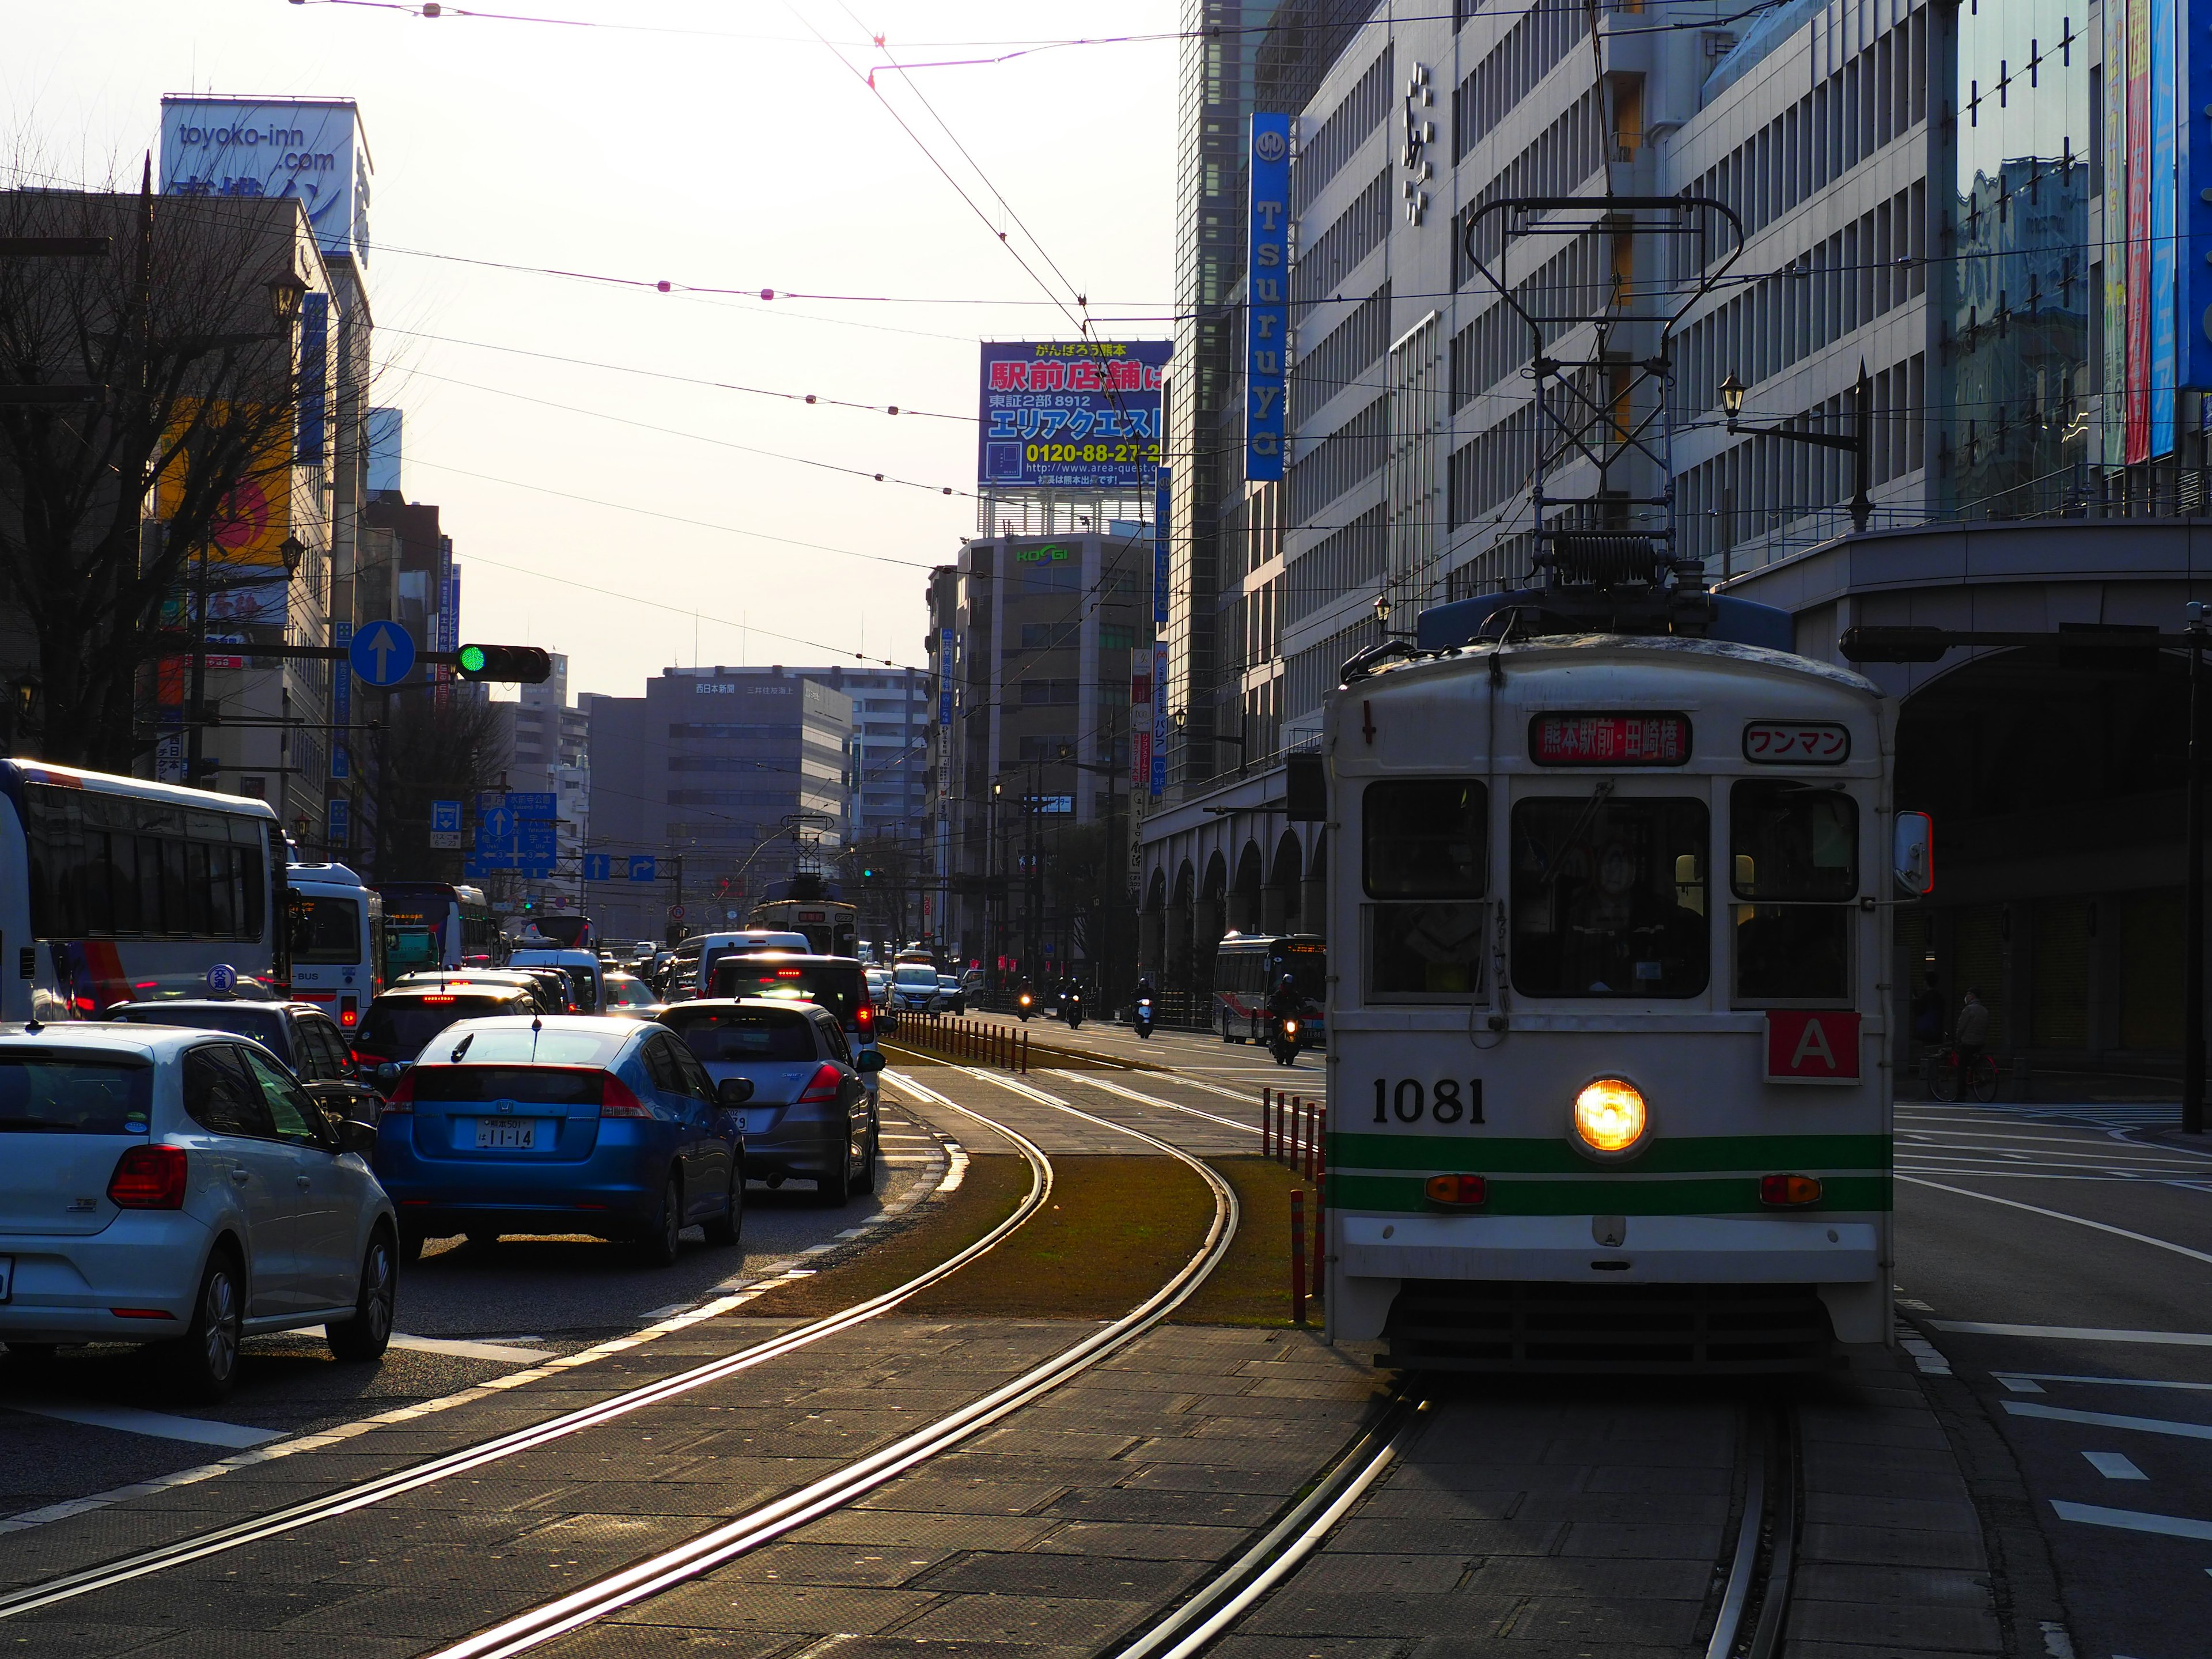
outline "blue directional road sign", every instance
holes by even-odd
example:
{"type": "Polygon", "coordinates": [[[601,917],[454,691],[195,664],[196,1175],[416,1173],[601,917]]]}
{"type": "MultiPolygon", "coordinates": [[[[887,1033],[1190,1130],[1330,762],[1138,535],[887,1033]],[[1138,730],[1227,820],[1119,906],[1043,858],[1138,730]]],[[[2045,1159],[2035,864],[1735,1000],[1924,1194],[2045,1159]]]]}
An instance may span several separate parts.
{"type": "Polygon", "coordinates": [[[504,806],[495,806],[483,812],[478,821],[476,836],[477,856],[497,856],[514,843],[516,838],[516,816],[504,806]]]}
{"type": "Polygon", "coordinates": [[[628,879],[634,883],[652,882],[657,879],[655,858],[649,856],[633,856],[628,860],[628,879]]]}
{"type": "Polygon", "coordinates": [[[456,800],[432,800],[431,805],[431,829],[433,832],[458,834],[462,829],[460,801],[456,800]]]}
{"type": "Polygon", "coordinates": [[[503,805],[519,821],[552,820],[558,817],[556,794],[550,793],[511,793],[504,796],[503,805]]]}
{"type": "Polygon", "coordinates": [[[362,628],[355,635],[349,646],[349,660],[354,675],[374,688],[392,686],[404,678],[414,666],[417,647],[406,628],[388,620],[378,620],[362,628]]]}
{"type": "Polygon", "coordinates": [[[587,854],[581,856],[583,879],[586,881],[606,881],[611,879],[611,856],[605,854],[587,854]]]}

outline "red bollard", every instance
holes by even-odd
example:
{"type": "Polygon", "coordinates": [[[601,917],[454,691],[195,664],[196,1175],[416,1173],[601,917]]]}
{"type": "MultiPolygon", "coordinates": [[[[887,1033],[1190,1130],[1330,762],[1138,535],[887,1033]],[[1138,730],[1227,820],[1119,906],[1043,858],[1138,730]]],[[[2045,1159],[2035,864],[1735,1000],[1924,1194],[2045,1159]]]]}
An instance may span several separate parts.
{"type": "Polygon", "coordinates": [[[1019,1070],[1021,1073],[1026,1075],[1029,1070],[1030,1044],[1030,1037],[1028,1032],[1024,1031],[1020,1036],[1020,1059],[1019,1070]]]}
{"type": "Polygon", "coordinates": [[[1307,1283],[1304,1239],[1304,1195],[1303,1190],[1294,1189],[1290,1196],[1291,1249],[1290,1253],[1291,1305],[1294,1322],[1303,1325],[1306,1320],[1307,1283]]]}
{"type": "MultiPolygon", "coordinates": [[[[1325,1299],[1327,1278],[1327,1162],[1325,1152],[1318,1157],[1316,1168],[1312,1281],[1313,1293],[1316,1298],[1325,1299]]],[[[1317,1126],[1322,1136],[1326,1133],[1326,1106],[1318,1109],[1316,1114],[1317,1126]]]]}
{"type": "Polygon", "coordinates": [[[1263,1087],[1261,1118],[1263,1158],[1272,1156],[1272,1121],[1271,1117],[1273,1092],[1271,1088],[1263,1087]]]}
{"type": "Polygon", "coordinates": [[[1320,1102],[1307,1103],[1304,1127],[1305,1142],[1304,1150],[1304,1172],[1308,1180],[1317,1179],[1320,1163],[1318,1140],[1319,1124],[1322,1109],[1320,1102]]]}

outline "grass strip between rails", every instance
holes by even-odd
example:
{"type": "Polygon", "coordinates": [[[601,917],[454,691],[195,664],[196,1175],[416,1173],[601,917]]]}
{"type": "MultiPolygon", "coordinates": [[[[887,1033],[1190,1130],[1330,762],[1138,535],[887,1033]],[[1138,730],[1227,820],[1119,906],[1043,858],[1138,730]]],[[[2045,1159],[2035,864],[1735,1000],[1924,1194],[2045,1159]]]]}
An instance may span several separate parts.
{"type": "MultiPolygon", "coordinates": [[[[1226,1257],[1200,1288],[1170,1316],[1175,1323],[1291,1328],[1289,1194],[1300,1188],[1306,1193],[1308,1229],[1313,1224],[1314,1184],[1284,1165],[1265,1158],[1209,1158],[1207,1164],[1231,1183],[1242,1209],[1241,1224],[1226,1257]]],[[[1309,1306],[1309,1323],[1319,1323],[1318,1297],[1309,1306]]],[[[1308,1231],[1306,1248],[1310,1266],[1311,1233],[1308,1231]]]]}
{"type": "Polygon", "coordinates": [[[986,1234],[1015,1210],[1030,1189],[1031,1177],[1028,1160],[1018,1155],[973,1155],[962,1185],[949,1196],[926,1205],[915,1219],[848,1261],[764,1295],[741,1310],[745,1317],[818,1317],[892,1290],[986,1234]]]}

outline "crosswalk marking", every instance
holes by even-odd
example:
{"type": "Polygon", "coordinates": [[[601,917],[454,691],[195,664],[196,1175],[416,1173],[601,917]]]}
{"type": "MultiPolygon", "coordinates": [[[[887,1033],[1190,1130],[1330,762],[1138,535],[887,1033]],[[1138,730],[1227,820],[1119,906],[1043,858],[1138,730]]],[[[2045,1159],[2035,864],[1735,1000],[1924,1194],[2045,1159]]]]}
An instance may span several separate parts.
{"type": "Polygon", "coordinates": [[[2212,1540],[2212,1522],[2188,1518],[2078,1504],[2054,1499],[2051,1505],[2060,1518],[2076,1522],[2201,1540],[2212,1540]]]}

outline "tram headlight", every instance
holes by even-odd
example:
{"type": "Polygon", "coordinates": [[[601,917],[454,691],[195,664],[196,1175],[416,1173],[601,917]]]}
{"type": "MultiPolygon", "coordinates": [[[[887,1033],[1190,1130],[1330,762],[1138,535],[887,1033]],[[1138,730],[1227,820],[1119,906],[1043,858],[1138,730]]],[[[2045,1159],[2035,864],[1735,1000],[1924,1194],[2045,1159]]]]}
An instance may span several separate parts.
{"type": "Polygon", "coordinates": [[[1626,1155],[1642,1142],[1649,1127],[1649,1112],[1643,1095],[1632,1084],[1619,1078],[1598,1078],[1584,1085],[1575,1098],[1572,1121],[1577,1135],[1589,1151],[1605,1158],[1626,1155]]]}

